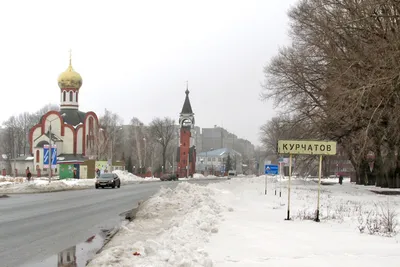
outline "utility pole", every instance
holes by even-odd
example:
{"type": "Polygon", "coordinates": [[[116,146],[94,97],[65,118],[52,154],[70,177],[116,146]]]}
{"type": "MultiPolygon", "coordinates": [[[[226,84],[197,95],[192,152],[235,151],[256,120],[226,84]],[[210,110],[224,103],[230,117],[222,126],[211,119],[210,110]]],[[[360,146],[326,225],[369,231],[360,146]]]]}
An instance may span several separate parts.
{"type": "Polygon", "coordinates": [[[15,128],[13,131],[13,136],[14,152],[14,178],[16,178],[16,165],[17,149],[16,143],[15,132],[15,128]]]}
{"type": "Polygon", "coordinates": [[[50,120],[49,131],[49,183],[51,183],[52,177],[52,140],[51,136],[52,138],[51,129],[51,122],[50,120]]]}
{"type": "Polygon", "coordinates": [[[189,163],[190,157],[189,158],[190,154],[190,148],[189,146],[189,150],[187,158],[187,178],[189,178],[189,165],[190,167],[189,163]]]}

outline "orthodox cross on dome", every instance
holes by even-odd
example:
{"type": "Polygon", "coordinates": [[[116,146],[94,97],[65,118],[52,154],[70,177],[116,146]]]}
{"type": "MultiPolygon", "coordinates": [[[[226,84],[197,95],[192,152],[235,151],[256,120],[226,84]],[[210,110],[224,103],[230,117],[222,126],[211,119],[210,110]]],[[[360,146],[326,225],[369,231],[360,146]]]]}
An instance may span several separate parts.
{"type": "Polygon", "coordinates": [[[70,54],[69,61],[69,65],[72,65],[71,61],[72,63],[72,51],[73,50],[69,49],[69,56],[70,54]]]}

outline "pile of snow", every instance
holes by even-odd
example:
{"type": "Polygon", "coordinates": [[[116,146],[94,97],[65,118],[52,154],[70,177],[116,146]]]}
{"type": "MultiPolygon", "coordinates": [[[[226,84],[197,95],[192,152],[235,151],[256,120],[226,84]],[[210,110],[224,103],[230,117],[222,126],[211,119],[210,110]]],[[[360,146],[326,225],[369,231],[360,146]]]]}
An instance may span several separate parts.
{"type": "Polygon", "coordinates": [[[199,173],[195,173],[193,176],[193,178],[205,178],[205,176],[203,174],[199,173]]]}
{"type": "Polygon", "coordinates": [[[122,184],[126,184],[134,182],[149,182],[160,181],[160,179],[159,178],[149,177],[144,178],[140,177],[128,172],[128,171],[115,170],[113,173],[117,174],[120,179],[122,183],[122,184]]]}
{"type": "Polygon", "coordinates": [[[49,182],[48,180],[40,179],[35,179],[29,182],[26,181],[22,183],[18,182],[4,182],[0,183],[0,193],[31,193],[50,192],[70,190],[85,189],[92,187],[94,187],[95,179],[72,179],[56,180],[49,182]]]}
{"type": "Polygon", "coordinates": [[[400,199],[396,196],[384,196],[370,192],[371,187],[358,186],[350,183],[321,186],[320,223],[314,222],[318,185],[313,181],[297,180],[293,181],[291,191],[291,220],[285,221],[287,210],[287,179],[280,180],[275,177],[267,177],[267,195],[265,195],[265,176],[236,179],[202,186],[180,182],[175,189],[163,189],[150,199],[141,205],[136,219],[121,230],[92,262],[88,266],[204,266],[208,267],[215,266],[309,266],[397,266],[400,261],[400,237],[394,233],[390,235],[384,234],[385,230],[380,227],[386,208],[380,209],[376,207],[385,207],[394,213],[394,219],[399,219],[400,209],[400,199]],[[377,232],[369,232],[372,226],[378,227],[377,232]],[[281,190],[282,197],[278,197],[281,190]]]}
{"type": "Polygon", "coordinates": [[[217,202],[216,196],[222,193],[222,191],[184,182],[178,184],[175,189],[163,188],[154,196],[139,206],[139,210],[134,221],[125,227],[118,233],[98,256],[94,258],[88,266],[186,266],[213,266],[204,249],[204,245],[209,239],[211,235],[218,232],[218,223],[221,219],[221,213],[225,208],[217,202]],[[140,256],[133,255],[136,251],[140,256]]]}

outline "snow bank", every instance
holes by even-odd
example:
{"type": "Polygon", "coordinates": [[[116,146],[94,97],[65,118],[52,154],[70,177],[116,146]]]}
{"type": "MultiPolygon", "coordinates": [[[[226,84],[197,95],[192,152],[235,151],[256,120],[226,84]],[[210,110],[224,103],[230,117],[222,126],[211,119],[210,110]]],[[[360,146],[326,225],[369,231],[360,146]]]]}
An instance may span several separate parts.
{"type": "Polygon", "coordinates": [[[298,179],[293,182],[291,193],[291,221],[285,221],[287,205],[287,180],[269,176],[260,176],[229,180],[204,186],[180,182],[174,190],[165,187],[149,200],[141,204],[135,220],[120,231],[93,260],[88,266],[175,266],[179,267],[200,266],[212,267],[243,266],[249,267],[262,266],[309,267],[326,266],[330,267],[345,266],[359,267],[386,266],[397,266],[400,261],[400,236],[390,238],[360,230],[360,225],[365,224],[365,216],[372,213],[375,203],[390,203],[390,209],[400,214],[400,198],[395,196],[388,197],[373,193],[367,187],[354,185],[350,183],[323,185],[321,192],[320,223],[314,223],[318,185],[313,181],[298,179]],[[267,178],[268,194],[264,195],[265,178],[267,178]],[[278,197],[281,190],[282,197],[278,197]]]}
{"type": "MultiPolygon", "coordinates": [[[[388,198],[370,192],[368,187],[347,183],[342,185],[336,184],[322,186],[320,213],[321,223],[313,222],[317,203],[317,191],[318,185],[313,181],[298,180],[292,184],[291,197],[291,221],[285,221],[287,209],[287,180],[280,183],[273,177],[267,177],[268,193],[264,195],[265,176],[254,178],[235,179],[224,183],[210,185],[210,187],[224,187],[230,193],[217,195],[217,201],[223,205],[234,207],[232,211],[222,213],[225,219],[220,225],[218,234],[211,237],[205,248],[217,267],[236,266],[279,266],[292,267],[305,266],[309,267],[326,266],[361,266],[365,267],[380,266],[397,266],[400,259],[398,252],[400,248],[400,236],[389,238],[378,235],[370,235],[367,229],[361,234],[359,228],[363,223],[359,220],[374,211],[374,203],[386,203],[388,198]],[[282,197],[278,197],[281,188],[282,197]]],[[[392,197],[389,202],[394,211],[400,212],[400,201],[399,197],[392,197]]]]}
{"type": "MultiPolygon", "coordinates": [[[[15,178],[7,176],[9,177],[0,177],[0,193],[32,193],[49,192],[71,190],[94,188],[95,184],[95,179],[65,179],[59,180],[55,176],[50,184],[47,177],[35,178],[31,181],[29,183],[25,177],[19,177],[15,178]]],[[[122,184],[136,183],[143,182],[159,181],[159,178],[142,178],[134,175],[125,171],[120,171],[118,170],[114,172],[120,177],[122,184]]]]}
{"type": "Polygon", "coordinates": [[[38,179],[34,179],[33,181],[29,182],[26,181],[22,183],[18,182],[0,182],[0,193],[32,193],[49,192],[70,190],[85,189],[92,187],[94,187],[94,179],[74,179],[54,180],[50,184],[48,180],[38,179]]]}
{"type": "Polygon", "coordinates": [[[129,171],[127,171],[116,170],[112,172],[118,175],[118,176],[121,180],[122,184],[126,184],[134,182],[149,182],[160,181],[160,179],[159,178],[149,177],[144,178],[140,177],[128,172],[129,171]]]}
{"type": "Polygon", "coordinates": [[[218,232],[218,223],[221,219],[221,213],[225,208],[216,201],[216,195],[221,194],[219,190],[184,182],[178,184],[175,189],[163,188],[155,195],[147,201],[140,205],[139,210],[134,221],[125,227],[107,244],[105,248],[88,266],[196,266],[214,266],[204,250],[204,245],[212,234],[218,232]],[[136,252],[140,253],[140,257],[132,254],[136,252]]]}

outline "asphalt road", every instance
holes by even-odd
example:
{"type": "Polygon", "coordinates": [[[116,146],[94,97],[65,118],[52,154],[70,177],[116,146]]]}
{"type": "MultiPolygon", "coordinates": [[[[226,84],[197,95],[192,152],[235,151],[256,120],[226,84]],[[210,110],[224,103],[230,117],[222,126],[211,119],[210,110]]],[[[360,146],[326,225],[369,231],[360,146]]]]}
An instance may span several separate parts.
{"type": "MultiPolygon", "coordinates": [[[[49,193],[12,195],[8,198],[0,198],[0,267],[13,267],[45,259],[69,247],[84,241],[89,237],[98,233],[102,229],[110,229],[121,222],[121,214],[135,207],[139,201],[147,199],[156,192],[162,185],[166,186],[175,187],[178,182],[152,182],[148,183],[125,185],[118,189],[92,189],[49,193]]],[[[195,183],[208,184],[209,180],[197,181],[195,183]]]]}

